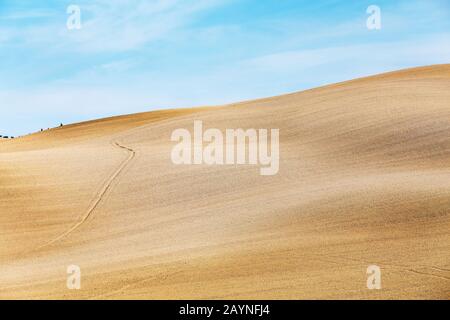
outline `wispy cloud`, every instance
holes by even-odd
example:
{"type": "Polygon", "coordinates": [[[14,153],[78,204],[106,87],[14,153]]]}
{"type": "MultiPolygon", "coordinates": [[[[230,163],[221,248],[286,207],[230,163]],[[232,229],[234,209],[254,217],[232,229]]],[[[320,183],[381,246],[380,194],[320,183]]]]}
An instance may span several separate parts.
{"type": "Polygon", "coordinates": [[[447,62],[450,56],[450,42],[444,40],[450,38],[450,33],[442,33],[429,38],[422,38],[405,41],[396,41],[377,43],[370,43],[354,45],[346,45],[314,49],[287,51],[257,57],[248,60],[243,63],[248,67],[266,71],[282,73],[291,72],[296,72],[322,65],[334,64],[346,62],[371,61],[375,63],[380,61],[384,61],[388,63],[394,60],[397,64],[400,60],[406,63],[414,61],[418,62],[422,60],[425,64],[427,60],[447,62]],[[391,55],[395,51],[395,58],[391,55]]]}
{"type": "Polygon", "coordinates": [[[78,4],[81,10],[82,26],[81,30],[68,30],[65,24],[66,12],[62,10],[58,11],[33,10],[19,12],[5,16],[3,20],[20,19],[43,17],[52,18],[36,25],[11,27],[4,29],[3,41],[8,40],[13,40],[17,43],[31,44],[44,47],[49,44],[61,50],[92,52],[118,52],[138,49],[144,45],[167,36],[172,32],[186,25],[193,19],[195,15],[224,3],[224,0],[163,0],[149,1],[135,0],[105,1],[101,0],[96,2],[86,1],[79,1],[78,4]]]}
{"type": "Polygon", "coordinates": [[[17,12],[11,13],[4,14],[6,13],[0,13],[0,20],[18,20],[31,19],[44,18],[48,18],[53,16],[57,13],[53,10],[37,9],[34,10],[21,11],[17,12]]]}

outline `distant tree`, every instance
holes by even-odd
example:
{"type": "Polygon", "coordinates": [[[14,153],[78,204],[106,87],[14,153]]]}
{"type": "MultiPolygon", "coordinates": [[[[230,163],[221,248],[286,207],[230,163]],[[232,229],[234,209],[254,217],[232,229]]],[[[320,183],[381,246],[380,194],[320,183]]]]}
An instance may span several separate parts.
{"type": "Polygon", "coordinates": [[[60,127],[63,127],[63,123],[60,123],[60,127]]]}

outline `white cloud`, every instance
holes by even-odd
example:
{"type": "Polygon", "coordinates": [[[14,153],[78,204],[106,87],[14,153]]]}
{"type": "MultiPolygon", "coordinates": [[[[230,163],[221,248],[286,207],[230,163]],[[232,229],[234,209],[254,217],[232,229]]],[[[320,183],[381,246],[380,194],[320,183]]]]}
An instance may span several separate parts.
{"type": "Polygon", "coordinates": [[[20,20],[26,19],[47,18],[55,15],[55,12],[51,10],[46,10],[39,9],[35,10],[21,11],[18,12],[6,14],[0,14],[0,21],[9,20],[20,20]]]}
{"type": "MultiPolygon", "coordinates": [[[[108,1],[101,0],[93,2],[80,1],[82,29],[78,30],[67,30],[64,20],[70,16],[64,11],[52,13],[54,18],[40,24],[5,29],[0,39],[4,41],[9,40],[30,45],[45,47],[50,45],[55,49],[64,49],[70,51],[97,52],[117,52],[137,49],[150,42],[168,36],[171,32],[188,24],[195,15],[225,2],[225,0],[157,0],[153,1],[131,0],[108,1]]],[[[44,15],[48,16],[48,12],[32,11],[28,12],[20,12],[15,14],[17,18],[23,18],[44,15]]]]}
{"type": "Polygon", "coordinates": [[[26,30],[24,35],[28,38],[37,39],[42,43],[47,42],[54,43],[56,35],[60,47],[65,47],[73,51],[93,52],[124,51],[137,49],[150,42],[167,36],[173,31],[185,25],[198,13],[221,4],[224,0],[159,0],[155,1],[127,0],[125,1],[97,1],[93,3],[80,4],[82,25],[81,30],[67,30],[64,25],[53,23],[36,30],[26,30]]]}
{"type": "Polygon", "coordinates": [[[275,72],[279,73],[292,72],[296,72],[313,68],[320,65],[335,64],[342,62],[355,62],[364,61],[368,67],[371,63],[378,64],[383,61],[387,64],[402,61],[405,63],[447,63],[450,56],[450,43],[443,40],[450,39],[450,34],[443,33],[428,37],[419,39],[390,42],[372,43],[368,42],[364,44],[339,46],[316,49],[298,50],[281,52],[257,57],[244,61],[243,64],[246,68],[255,69],[267,72],[275,72]]]}

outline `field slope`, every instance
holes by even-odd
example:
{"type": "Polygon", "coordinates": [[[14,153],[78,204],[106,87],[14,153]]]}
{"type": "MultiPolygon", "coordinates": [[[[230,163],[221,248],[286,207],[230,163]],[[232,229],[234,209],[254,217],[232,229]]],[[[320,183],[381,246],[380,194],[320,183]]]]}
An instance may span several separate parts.
{"type": "Polygon", "coordinates": [[[0,143],[0,298],[53,299],[152,299],[243,298],[248,299],[357,298],[450,299],[450,65],[437,65],[384,74],[282,96],[217,107],[152,112],[105,119],[71,125],[0,143]],[[201,120],[207,128],[280,128],[280,172],[273,176],[259,176],[259,166],[174,166],[171,161],[171,132],[178,128],[192,129],[194,120],[201,120]],[[382,290],[367,290],[366,269],[374,263],[382,269],[382,290]],[[81,290],[67,290],[67,265],[79,265],[82,272],[81,290]]]}

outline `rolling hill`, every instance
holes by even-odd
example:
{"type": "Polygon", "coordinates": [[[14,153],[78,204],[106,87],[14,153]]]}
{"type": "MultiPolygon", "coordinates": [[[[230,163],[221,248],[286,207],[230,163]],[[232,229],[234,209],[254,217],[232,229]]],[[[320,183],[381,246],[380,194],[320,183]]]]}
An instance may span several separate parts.
{"type": "Polygon", "coordinates": [[[223,106],[161,111],[122,116],[70,125],[12,140],[0,141],[0,299],[261,299],[448,299],[450,290],[450,65],[437,65],[398,71],[336,84],[291,94],[223,106]],[[280,132],[280,170],[275,176],[260,176],[258,166],[174,165],[170,158],[172,148],[171,133],[178,128],[192,128],[194,120],[201,120],[208,128],[278,128],[280,132]],[[366,270],[369,265],[379,265],[382,272],[382,290],[368,290],[366,270]],[[79,265],[82,272],[81,290],[67,290],[67,265],[79,265]]]}

